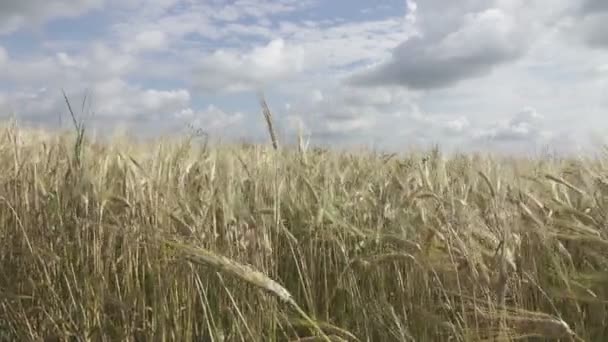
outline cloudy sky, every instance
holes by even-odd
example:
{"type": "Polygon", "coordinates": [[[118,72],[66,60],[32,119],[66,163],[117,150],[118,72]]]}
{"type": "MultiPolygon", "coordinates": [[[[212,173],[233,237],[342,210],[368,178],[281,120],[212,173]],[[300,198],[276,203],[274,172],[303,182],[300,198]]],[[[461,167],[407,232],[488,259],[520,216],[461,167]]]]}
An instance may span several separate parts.
{"type": "Polygon", "coordinates": [[[262,89],[274,114],[281,137],[288,141],[301,129],[313,143],[340,146],[368,145],[393,150],[436,144],[461,150],[482,149],[510,151],[532,151],[549,145],[553,150],[573,150],[601,142],[608,128],[608,4],[606,0],[388,0],[384,1],[338,0],[24,0],[0,2],[0,117],[14,116],[26,123],[55,127],[69,123],[61,92],[63,88],[76,105],[88,93],[89,105],[84,111],[94,113],[88,124],[102,131],[122,126],[141,136],[182,133],[188,123],[222,139],[266,139],[256,93],[262,89]]]}

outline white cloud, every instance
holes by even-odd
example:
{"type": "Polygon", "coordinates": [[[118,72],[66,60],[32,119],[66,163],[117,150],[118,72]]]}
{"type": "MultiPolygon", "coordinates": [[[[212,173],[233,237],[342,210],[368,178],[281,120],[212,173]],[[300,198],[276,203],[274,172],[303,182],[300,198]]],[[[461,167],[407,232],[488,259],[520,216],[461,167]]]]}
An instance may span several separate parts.
{"type": "Polygon", "coordinates": [[[333,23],[326,25],[289,25],[280,32],[294,45],[298,46],[305,51],[307,64],[314,66],[323,71],[348,67],[358,63],[367,63],[388,57],[390,50],[415,33],[413,29],[405,18],[396,17],[383,20],[358,22],[333,23]]]}
{"type": "MultiPolygon", "coordinates": [[[[149,72],[160,74],[159,68],[166,75],[171,69],[175,77],[192,74],[192,82],[200,91],[242,91],[289,81],[295,78],[315,74],[326,74],[333,69],[350,69],[353,64],[372,61],[387,54],[388,50],[412,33],[405,17],[398,15],[387,19],[352,23],[334,20],[306,21],[286,21],[276,20],[273,15],[288,13],[313,6],[314,1],[293,1],[241,0],[233,3],[216,2],[198,3],[182,3],[161,15],[159,11],[145,11],[136,14],[127,22],[114,25],[113,31],[125,45],[136,45],[133,37],[144,32],[155,32],[154,37],[159,38],[158,48],[171,55],[171,60],[166,60],[156,68],[146,68],[149,72]],[[195,41],[196,37],[213,42],[203,44],[195,41]],[[171,50],[167,49],[167,42],[171,42],[171,50]]],[[[136,48],[126,49],[133,52],[136,48]]]]}
{"type": "Polygon", "coordinates": [[[142,51],[156,50],[160,50],[166,47],[168,43],[167,36],[163,31],[159,30],[151,30],[138,33],[135,37],[133,41],[127,48],[133,50],[137,52],[142,51]]]}
{"type": "Polygon", "coordinates": [[[166,90],[143,89],[128,84],[120,79],[112,79],[107,81],[97,83],[92,87],[91,92],[95,112],[97,116],[115,117],[127,119],[138,115],[153,116],[161,115],[166,116],[182,110],[188,106],[190,101],[190,94],[186,89],[166,90]]]}
{"type": "Polygon", "coordinates": [[[58,52],[53,55],[31,54],[24,58],[11,58],[10,54],[5,56],[4,63],[7,67],[0,69],[0,76],[5,80],[19,84],[36,84],[40,86],[52,86],[65,87],[70,86],[86,87],[90,84],[100,80],[124,76],[133,71],[137,65],[135,56],[112,48],[105,43],[95,42],[82,47],[83,52],[79,54],[73,54],[63,51],[58,52]]]}
{"type": "Polygon", "coordinates": [[[259,0],[238,0],[233,3],[222,6],[215,12],[212,13],[213,18],[216,19],[226,21],[235,21],[246,17],[263,18],[270,15],[282,13],[291,12],[300,7],[307,5],[308,1],[301,1],[285,0],[281,1],[259,0]]]}
{"type": "MultiPolygon", "coordinates": [[[[114,123],[118,124],[135,120],[157,120],[168,117],[189,107],[190,103],[190,93],[184,89],[161,90],[143,88],[131,85],[120,79],[110,79],[94,83],[86,92],[87,106],[84,110],[85,114],[92,112],[94,116],[94,120],[103,124],[114,123]]],[[[30,122],[58,122],[58,117],[67,114],[65,103],[60,89],[54,88],[50,90],[43,89],[8,92],[5,96],[5,105],[13,109],[18,118],[30,122]]],[[[82,88],[74,89],[67,88],[66,93],[78,115],[82,114],[81,104],[86,91],[82,88]]]]}
{"type": "Polygon", "coordinates": [[[515,141],[532,143],[540,141],[541,139],[549,137],[550,132],[542,129],[543,117],[533,108],[527,107],[512,117],[508,120],[501,122],[481,131],[476,133],[476,138],[485,141],[504,142],[515,141]]]}
{"type": "Polygon", "coordinates": [[[126,74],[135,67],[136,62],[135,58],[130,54],[118,51],[103,43],[94,43],[92,49],[92,50],[87,57],[90,61],[90,68],[94,70],[88,70],[96,77],[102,77],[104,78],[116,76],[121,76],[126,74]]]}
{"type": "MultiPolygon", "coordinates": [[[[162,30],[171,41],[178,41],[188,34],[195,34],[201,37],[218,41],[231,40],[241,40],[249,36],[260,36],[268,39],[277,38],[268,27],[269,18],[274,15],[289,13],[311,6],[312,0],[280,0],[237,0],[232,2],[222,1],[198,1],[158,0],[152,5],[142,0],[131,0],[133,8],[137,9],[136,13],[131,13],[130,21],[118,23],[113,26],[113,31],[125,40],[135,35],[142,30],[162,30]],[[243,24],[242,20],[253,20],[256,24],[243,24]]],[[[246,45],[246,40],[241,42],[246,45]]]]}
{"type": "Polygon", "coordinates": [[[324,100],[324,96],[322,91],[318,89],[314,89],[316,90],[313,90],[311,96],[311,100],[313,104],[318,103],[324,100]]]}
{"type": "Polygon", "coordinates": [[[9,33],[26,26],[37,25],[43,24],[49,20],[56,18],[78,16],[90,10],[102,8],[104,0],[55,0],[51,1],[43,0],[9,0],[0,2],[0,34],[4,34],[9,33]]]}
{"type": "Polygon", "coordinates": [[[494,51],[505,58],[511,58],[519,54],[523,44],[521,33],[516,31],[516,21],[500,9],[493,8],[475,13],[469,13],[465,15],[464,24],[459,30],[450,33],[438,42],[434,50],[438,54],[437,58],[441,60],[453,60],[475,58],[472,56],[481,56],[490,51],[494,51]]]}
{"type": "Polygon", "coordinates": [[[415,89],[429,89],[451,86],[460,81],[487,74],[500,65],[518,59],[526,52],[535,34],[530,25],[526,23],[526,17],[518,17],[518,8],[488,1],[483,6],[480,1],[469,1],[461,7],[435,7],[434,1],[422,3],[416,7],[416,21],[419,25],[420,34],[403,42],[394,50],[392,56],[384,62],[354,75],[349,82],[359,85],[400,85],[415,89]],[[440,16],[443,20],[434,20],[440,16]]]}
{"type": "Polygon", "coordinates": [[[573,140],[585,145],[590,127],[608,127],[608,120],[604,119],[607,106],[608,78],[600,72],[608,54],[602,51],[570,50],[568,41],[561,40],[560,30],[545,32],[526,56],[475,80],[428,92],[414,92],[392,87],[355,88],[333,83],[332,87],[319,87],[322,82],[290,91],[303,103],[295,102],[290,114],[301,120],[313,137],[313,142],[337,142],[356,143],[370,140],[391,149],[412,145],[424,146],[435,143],[451,148],[521,151],[547,143],[557,150],[570,150],[573,140]],[[527,106],[536,109],[519,111],[527,106]],[[537,114],[544,113],[544,118],[537,114]],[[314,91],[305,92],[307,88],[314,91]]]}
{"type": "Polygon", "coordinates": [[[296,48],[288,48],[282,38],[270,42],[264,46],[255,48],[246,53],[242,54],[237,51],[218,50],[206,58],[197,66],[196,78],[194,82],[197,87],[206,91],[234,91],[249,90],[291,77],[304,69],[303,50],[296,48]]]}
{"type": "Polygon", "coordinates": [[[0,118],[2,118],[6,117],[12,113],[9,112],[13,109],[10,108],[8,97],[7,95],[1,92],[0,93],[0,118]]]}
{"type": "Polygon", "coordinates": [[[212,133],[218,130],[224,129],[239,123],[243,120],[244,114],[240,112],[230,113],[223,110],[213,105],[209,105],[206,109],[197,111],[190,108],[186,108],[176,113],[175,114],[175,118],[186,121],[194,127],[202,129],[203,131],[212,132],[212,133]]]}
{"type": "Polygon", "coordinates": [[[458,117],[458,118],[451,120],[447,121],[445,124],[446,129],[452,132],[462,133],[463,132],[468,128],[470,124],[467,118],[465,117],[458,117]]]}
{"type": "MultiPolygon", "coordinates": [[[[175,113],[172,117],[168,119],[168,127],[173,127],[173,132],[177,131],[189,134],[194,134],[200,136],[204,136],[212,141],[216,141],[255,140],[260,141],[267,138],[266,133],[262,124],[261,115],[254,118],[248,117],[245,112],[235,111],[229,111],[211,104],[202,109],[194,109],[189,107],[175,113]]],[[[254,113],[248,112],[249,116],[254,113]]]]}
{"type": "Polygon", "coordinates": [[[286,118],[283,124],[290,134],[295,135],[301,124],[305,132],[311,135],[312,142],[316,144],[323,144],[328,143],[333,145],[346,143],[365,144],[375,142],[381,142],[385,147],[391,145],[382,140],[401,134],[398,128],[408,129],[406,122],[411,114],[415,95],[402,89],[392,88],[380,88],[365,90],[357,88],[335,86],[328,86],[323,89],[315,89],[306,94],[302,92],[299,97],[295,98],[290,109],[282,117],[286,118]]]}
{"type": "Polygon", "coordinates": [[[416,130],[422,131],[427,133],[433,131],[432,133],[437,134],[448,135],[451,137],[466,136],[471,128],[471,124],[468,118],[462,115],[457,116],[446,114],[434,114],[426,112],[422,112],[418,106],[414,106],[407,117],[410,123],[410,129],[414,128],[416,130]]]}
{"type": "Polygon", "coordinates": [[[592,15],[587,15],[581,19],[581,29],[583,36],[584,41],[591,46],[594,47],[608,48],[608,38],[604,32],[608,32],[608,12],[601,12],[599,13],[595,13],[592,15]]]}
{"type": "Polygon", "coordinates": [[[8,63],[9,55],[8,57],[8,53],[1,45],[0,47],[0,66],[2,66],[8,63]]]}
{"type": "Polygon", "coordinates": [[[608,129],[608,75],[605,71],[608,57],[606,2],[601,0],[582,0],[575,4],[569,0],[467,0],[447,2],[443,0],[406,1],[408,11],[373,20],[341,18],[313,11],[324,2],[287,0],[190,1],[186,0],[75,0],[73,9],[63,10],[68,1],[47,2],[28,0],[0,3],[0,33],[62,17],[73,16],[102,7],[112,23],[102,35],[82,40],[61,41],[42,33],[39,49],[28,52],[13,51],[10,39],[0,49],[0,77],[9,87],[0,90],[0,109],[13,108],[26,119],[51,121],[66,110],[60,91],[63,87],[77,103],[84,90],[89,88],[98,119],[107,123],[129,119],[151,130],[168,130],[189,121],[223,136],[267,136],[257,106],[244,95],[229,93],[264,88],[276,112],[277,127],[295,135],[295,124],[301,121],[316,143],[356,144],[372,142],[391,148],[437,143],[457,147],[524,146],[544,141],[559,144],[561,137],[583,141],[589,128],[608,129]],[[353,74],[361,87],[346,82],[353,74]],[[196,106],[189,94],[197,94],[196,106]],[[518,112],[527,106],[535,110],[518,112]],[[313,19],[320,14],[326,19],[313,19]]]}
{"type": "Polygon", "coordinates": [[[581,0],[576,2],[572,2],[563,15],[561,26],[562,34],[566,37],[570,38],[575,37],[577,43],[583,43],[592,48],[608,48],[608,40],[604,33],[608,28],[607,22],[608,18],[608,5],[606,1],[600,0],[581,0]]]}
{"type": "Polygon", "coordinates": [[[169,113],[185,106],[189,104],[190,100],[190,95],[188,91],[184,89],[166,91],[162,91],[151,89],[146,89],[141,95],[141,103],[143,108],[143,112],[167,112],[169,113]]]}
{"type": "MultiPolygon", "coordinates": [[[[269,86],[279,83],[283,86],[297,79],[308,78],[314,75],[326,76],[332,72],[337,79],[344,72],[359,63],[372,61],[387,55],[388,50],[397,45],[399,41],[413,33],[404,18],[390,18],[385,20],[355,23],[331,23],[324,25],[317,23],[301,23],[281,22],[278,29],[274,33],[266,28],[254,25],[239,25],[239,29],[248,31],[244,36],[257,33],[266,40],[272,36],[268,43],[260,45],[253,44],[252,48],[220,48],[207,55],[193,54],[187,58],[197,64],[194,83],[202,91],[240,91],[269,86]]],[[[228,24],[227,29],[235,28],[228,24]]]]}
{"type": "Polygon", "coordinates": [[[608,4],[606,1],[602,0],[582,0],[581,6],[580,7],[580,11],[584,14],[588,14],[602,12],[608,12],[608,4]]]}
{"type": "Polygon", "coordinates": [[[28,57],[18,60],[11,58],[10,54],[5,55],[4,63],[5,67],[0,68],[0,75],[6,82],[14,82],[20,84],[28,84],[45,82],[58,79],[55,77],[61,77],[58,66],[59,66],[59,58],[57,59],[46,56],[28,57]]]}

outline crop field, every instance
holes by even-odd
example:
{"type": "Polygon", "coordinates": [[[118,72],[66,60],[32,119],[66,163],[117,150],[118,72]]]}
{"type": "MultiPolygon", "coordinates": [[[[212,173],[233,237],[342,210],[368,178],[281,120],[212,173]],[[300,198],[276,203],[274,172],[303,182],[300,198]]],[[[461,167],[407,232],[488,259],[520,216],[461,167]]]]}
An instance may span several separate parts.
{"type": "Polygon", "coordinates": [[[438,149],[401,155],[385,155],[368,151],[342,152],[267,145],[206,145],[190,137],[139,143],[119,136],[103,144],[89,139],[84,131],[63,134],[38,132],[7,123],[0,132],[0,340],[13,341],[413,341],[602,341],[608,339],[608,158],[511,158],[477,154],[443,155],[438,149]]]}

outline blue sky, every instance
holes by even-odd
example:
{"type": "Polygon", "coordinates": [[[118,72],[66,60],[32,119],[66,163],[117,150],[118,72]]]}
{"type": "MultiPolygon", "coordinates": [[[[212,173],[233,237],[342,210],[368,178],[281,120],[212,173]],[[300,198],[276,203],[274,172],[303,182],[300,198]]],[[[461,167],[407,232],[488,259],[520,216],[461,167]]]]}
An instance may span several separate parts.
{"type": "Polygon", "coordinates": [[[447,149],[531,152],[547,146],[560,151],[575,151],[592,146],[608,127],[608,37],[608,9],[603,0],[465,0],[448,2],[441,0],[391,0],[380,2],[357,0],[208,0],[25,0],[0,3],[0,117],[14,116],[28,124],[56,127],[59,115],[67,115],[61,92],[63,88],[76,103],[88,91],[94,116],[89,125],[103,133],[124,126],[136,135],[182,134],[189,123],[220,139],[265,139],[265,131],[255,92],[264,90],[284,140],[292,140],[301,129],[313,143],[337,146],[373,145],[382,149],[396,150],[440,144],[447,149]]]}

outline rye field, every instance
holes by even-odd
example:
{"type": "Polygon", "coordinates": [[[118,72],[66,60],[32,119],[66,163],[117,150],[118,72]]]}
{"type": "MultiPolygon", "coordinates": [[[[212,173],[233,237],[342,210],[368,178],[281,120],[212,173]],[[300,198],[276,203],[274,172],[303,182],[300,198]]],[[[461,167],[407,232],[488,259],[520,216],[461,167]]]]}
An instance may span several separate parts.
{"type": "Polygon", "coordinates": [[[608,157],[564,157],[512,158],[478,154],[443,155],[439,149],[393,156],[369,151],[351,152],[264,145],[208,145],[189,137],[142,143],[119,137],[103,143],[92,141],[83,130],[66,134],[44,133],[7,124],[0,131],[0,341],[518,341],[603,341],[608,339],[608,157]]]}

